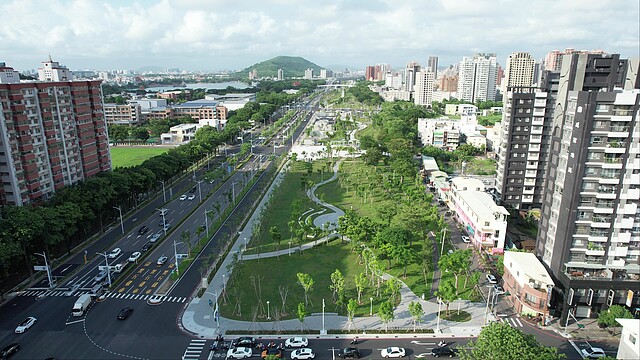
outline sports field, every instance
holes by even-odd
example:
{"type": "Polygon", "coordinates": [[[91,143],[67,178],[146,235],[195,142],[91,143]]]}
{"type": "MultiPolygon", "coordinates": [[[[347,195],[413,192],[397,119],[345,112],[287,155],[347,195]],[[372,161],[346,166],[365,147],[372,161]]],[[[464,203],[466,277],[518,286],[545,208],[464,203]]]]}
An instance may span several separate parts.
{"type": "Polygon", "coordinates": [[[143,161],[154,156],[167,152],[170,148],[153,146],[139,147],[132,147],[119,146],[115,147],[110,147],[110,151],[113,168],[122,167],[128,167],[141,164],[143,161]]]}

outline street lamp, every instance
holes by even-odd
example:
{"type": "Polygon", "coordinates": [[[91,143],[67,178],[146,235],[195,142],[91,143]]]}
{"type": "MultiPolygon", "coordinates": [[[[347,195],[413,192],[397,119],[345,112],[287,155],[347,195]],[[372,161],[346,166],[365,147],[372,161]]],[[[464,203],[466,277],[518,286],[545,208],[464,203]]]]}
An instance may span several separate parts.
{"type": "Polygon", "coordinates": [[[101,255],[105,257],[105,261],[107,273],[108,281],[109,286],[111,286],[110,268],[108,262],[108,255],[106,252],[104,253],[97,252],[96,254],[101,255]]]}
{"type": "Polygon", "coordinates": [[[441,251],[441,257],[443,256],[444,246],[446,232],[447,228],[445,227],[443,230],[442,242],[441,251]]]}
{"type": "Polygon", "coordinates": [[[166,195],[165,188],[165,184],[164,180],[160,180],[157,182],[162,183],[163,193],[163,201],[166,202],[166,195]]]}
{"type": "Polygon", "coordinates": [[[233,182],[232,185],[232,193],[233,199],[232,203],[235,205],[236,196],[235,191],[235,184],[238,182],[233,182]]]}
{"type": "Polygon", "coordinates": [[[174,252],[174,261],[176,274],[179,276],[178,260],[177,253],[177,244],[185,244],[182,242],[176,242],[174,238],[173,242],[174,252]]]}
{"type": "Polygon", "coordinates": [[[113,208],[118,210],[120,215],[120,221],[122,233],[123,234],[125,233],[123,224],[123,220],[121,208],[119,207],[114,206],[113,208]]]}
{"type": "Polygon", "coordinates": [[[325,302],[323,298],[322,301],[322,326],[321,335],[326,335],[325,324],[325,302]]]}
{"type": "Polygon", "coordinates": [[[223,293],[226,289],[226,280],[225,282],[226,275],[224,274],[222,275],[223,279],[223,293]]]}
{"type": "Polygon", "coordinates": [[[165,213],[169,210],[165,208],[161,208],[163,209],[158,209],[160,212],[162,217],[163,227],[164,234],[166,237],[166,226],[165,213]]]}
{"type": "Polygon", "coordinates": [[[199,196],[199,201],[202,202],[201,186],[202,180],[198,180],[197,182],[198,186],[199,196]]]}
{"type": "Polygon", "coordinates": [[[489,306],[489,304],[491,297],[492,288],[490,285],[489,290],[489,292],[487,296],[487,302],[485,310],[484,323],[486,326],[487,320],[489,306]]]}
{"type": "Polygon", "coordinates": [[[372,305],[373,297],[370,297],[370,316],[372,316],[372,305]]]}
{"type": "Polygon", "coordinates": [[[43,250],[43,253],[35,253],[33,254],[41,256],[43,257],[45,261],[45,265],[47,273],[48,280],[50,289],[54,287],[52,277],[50,268],[47,259],[46,254],[43,250]]]}
{"type": "Polygon", "coordinates": [[[291,253],[291,241],[288,242],[289,246],[288,254],[290,257],[291,253]]]}
{"type": "Polygon", "coordinates": [[[206,234],[208,235],[209,230],[208,227],[208,218],[207,214],[212,211],[214,210],[206,210],[205,208],[204,214],[205,222],[206,234]]]}
{"type": "Polygon", "coordinates": [[[267,320],[270,320],[270,301],[268,300],[266,301],[268,313],[267,320]]]}
{"type": "Polygon", "coordinates": [[[437,322],[436,329],[436,333],[439,333],[440,331],[439,327],[440,317],[441,306],[441,302],[440,298],[437,298],[438,304],[437,322]]]}

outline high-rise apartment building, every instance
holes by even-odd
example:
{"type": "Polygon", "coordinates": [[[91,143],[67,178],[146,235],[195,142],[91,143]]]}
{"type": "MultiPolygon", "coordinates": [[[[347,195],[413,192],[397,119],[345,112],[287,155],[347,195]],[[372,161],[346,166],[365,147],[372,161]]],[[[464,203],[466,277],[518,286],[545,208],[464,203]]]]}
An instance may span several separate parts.
{"type": "Polygon", "coordinates": [[[313,79],[314,74],[312,73],[314,72],[312,68],[308,68],[310,69],[306,69],[304,73],[304,79],[313,79]]]}
{"type": "Polygon", "coordinates": [[[373,66],[366,66],[365,71],[365,80],[368,81],[374,81],[375,79],[375,67],[373,66]]]}
{"type": "Polygon", "coordinates": [[[284,80],[284,76],[283,69],[278,69],[277,74],[277,80],[280,81],[284,80]]]}
{"type": "Polygon", "coordinates": [[[547,54],[545,58],[544,63],[545,70],[554,71],[560,71],[562,64],[562,60],[564,55],[578,54],[592,54],[603,55],[608,54],[602,50],[593,50],[589,51],[585,50],[576,50],[572,48],[567,48],[563,51],[555,50],[551,51],[547,54]]]}
{"type": "Polygon", "coordinates": [[[478,101],[491,101],[495,100],[496,91],[497,63],[495,54],[477,54],[472,57],[464,57],[459,66],[459,73],[457,95],[459,99],[475,103],[478,101]]]}
{"type": "Polygon", "coordinates": [[[528,52],[514,52],[507,58],[505,76],[502,85],[505,90],[509,87],[529,87],[533,85],[534,81],[534,75],[535,61],[528,52]]]}
{"type": "Polygon", "coordinates": [[[435,78],[437,78],[438,58],[437,56],[431,56],[428,58],[426,70],[433,73],[435,78]]]}
{"type": "Polygon", "coordinates": [[[414,103],[417,105],[427,106],[431,106],[434,87],[435,77],[435,73],[425,70],[420,70],[416,75],[416,82],[414,88],[414,103]]]}
{"type": "MultiPolygon", "coordinates": [[[[32,203],[41,203],[62,187],[74,184],[111,168],[106,123],[103,115],[102,104],[101,81],[43,81],[21,82],[0,82],[0,181],[0,205],[22,205],[32,203]]],[[[12,69],[2,66],[3,72],[9,73],[12,69]]],[[[52,79],[60,74],[52,75],[52,79]]]]}
{"type": "Polygon", "coordinates": [[[416,79],[416,74],[421,70],[421,66],[415,61],[410,61],[407,65],[404,72],[404,89],[411,92],[414,91],[414,87],[416,79]]]}
{"type": "Polygon", "coordinates": [[[569,310],[574,317],[589,317],[613,304],[625,304],[632,308],[638,306],[637,284],[640,279],[640,85],[638,77],[638,59],[620,60],[618,55],[573,54],[563,56],[556,95],[551,98],[553,112],[548,144],[549,152],[542,196],[542,211],[535,251],[556,280],[555,296],[548,300],[561,314],[562,321],[567,318],[569,310]]]}
{"type": "Polygon", "coordinates": [[[41,81],[69,81],[73,80],[73,75],[71,71],[66,67],[61,65],[57,62],[53,61],[49,55],[48,61],[42,62],[43,66],[38,69],[38,79],[41,81]]]}

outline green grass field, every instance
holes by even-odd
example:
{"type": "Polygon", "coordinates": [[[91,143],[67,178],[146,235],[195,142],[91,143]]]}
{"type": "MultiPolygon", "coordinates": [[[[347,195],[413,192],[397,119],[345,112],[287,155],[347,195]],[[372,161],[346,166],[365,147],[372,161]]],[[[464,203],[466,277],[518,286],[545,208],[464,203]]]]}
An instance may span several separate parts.
{"type": "Polygon", "coordinates": [[[144,147],[123,147],[120,146],[116,147],[111,147],[110,151],[113,168],[122,167],[128,167],[138,165],[145,161],[145,160],[154,156],[162,154],[168,151],[169,148],[152,146],[144,147]]]}

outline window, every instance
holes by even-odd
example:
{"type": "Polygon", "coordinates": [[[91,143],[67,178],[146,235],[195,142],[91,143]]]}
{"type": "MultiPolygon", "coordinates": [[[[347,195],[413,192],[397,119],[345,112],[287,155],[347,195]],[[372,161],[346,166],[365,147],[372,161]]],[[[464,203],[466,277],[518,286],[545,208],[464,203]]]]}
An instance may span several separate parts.
{"type": "Polygon", "coordinates": [[[635,345],[637,341],[637,339],[633,334],[629,334],[629,335],[628,339],[631,344],[635,345]]]}

